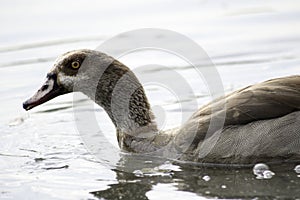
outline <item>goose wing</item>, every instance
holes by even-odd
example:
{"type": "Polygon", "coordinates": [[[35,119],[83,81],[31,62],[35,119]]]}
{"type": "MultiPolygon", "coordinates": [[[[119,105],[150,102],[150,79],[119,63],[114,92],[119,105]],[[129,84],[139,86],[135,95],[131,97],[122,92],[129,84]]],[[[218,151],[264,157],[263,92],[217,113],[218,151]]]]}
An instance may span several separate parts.
{"type": "Polygon", "coordinates": [[[300,110],[300,76],[291,76],[287,77],[274,79],[250,86],[247,87],[215,100],[202,108],[191,117],[200,121],[202,117],[206,122],[208,117],[220,115],[226,113],[225,125],[239,125],[248,123],[253,121],[262,120],[280,117],[288,114],[292,112],[300,110]],[[224,111],[224,103],[226,108],[224,111]]]}

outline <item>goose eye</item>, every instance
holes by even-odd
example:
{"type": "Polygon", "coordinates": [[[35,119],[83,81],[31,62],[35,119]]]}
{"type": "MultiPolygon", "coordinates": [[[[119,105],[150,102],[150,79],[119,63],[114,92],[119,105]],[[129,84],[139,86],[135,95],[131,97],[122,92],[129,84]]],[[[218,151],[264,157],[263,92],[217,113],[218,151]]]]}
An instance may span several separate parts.
{"type": "Polygon", "coordinates": [[[80,63],[78,61],[74,61],[75,62],[72,62],[71,66],[73,67],[71,68],[78,69],[80,67],[80,63]]]}

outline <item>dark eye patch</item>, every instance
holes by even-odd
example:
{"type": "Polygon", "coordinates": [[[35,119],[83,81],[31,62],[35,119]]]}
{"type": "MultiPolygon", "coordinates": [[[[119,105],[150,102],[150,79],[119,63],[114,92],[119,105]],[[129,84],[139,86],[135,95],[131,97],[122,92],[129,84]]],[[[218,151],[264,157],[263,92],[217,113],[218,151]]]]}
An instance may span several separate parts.
{"type": "Polygon", "coordinates": [[[70,69],[75,70],[77,70],[73,68],[72,65],[73,62],[79,62],[80,66],[81,65],[84,59],[84,57],[82,56],[76,56],[78,55],[74,56],[73,57],[68,59],[67,62],[67,64],[65,66],[70,69]]]}
{"type": "Polygon", "coordinates": [[[71,76],[75,76],[77,74],[78,70],[80,67],[78,69],[74,69],[72,66],[72,63],[76,61],[77,63],[78,61],[80,65],[82,64],[86,56],[85,54],[81,54],[77,53],[79,54],[75,54],[68,56],[70,57],[65,58],[62,64],[62,71],[67,75],[71,76]]]}

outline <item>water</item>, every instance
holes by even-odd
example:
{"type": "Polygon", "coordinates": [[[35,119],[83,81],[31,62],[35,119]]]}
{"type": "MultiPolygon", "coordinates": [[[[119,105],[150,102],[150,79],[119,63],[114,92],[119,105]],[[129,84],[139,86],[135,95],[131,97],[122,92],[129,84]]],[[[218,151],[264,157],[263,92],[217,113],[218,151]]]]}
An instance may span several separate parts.
{"type": "MultiPolygon", "coordinates": [[[[77,131],[72,108],[73,95],[61,96],[29,112],[22,111],[22,102],[34,93],[41,84],[46,73],[51,67],[56,57],[69,50],[81,48],[95,48],[105,40],[121,32],[144,27],[166,28],[184,34],[197,42],[207,53],[215,64],[222,79],[225,91],[229,92],[250,84],[276,77],[300,73],[300,45],[300,4],[296,1],[258,1],[254,2],[226,1],[184,1],[180,2],[158,1],[143,2],[134,0],[122,3],[115,1],[105,2],[77,1],[71,3],[67,1],[52,2],[44,1],[18,1],[14,0],[1,2],[0,21],[1,25],[0,42],[0,101],[1,105],[0,122],[0,199],[130,199],[156,199],[167,198],[178,199],[235,198],[241,199],[258,198],[300,198],[300,174],[294,169],[297,165],[269,165],[270,170],[276,174],[270,179],[257,179],[250,168],[226,168],[197,166],[186,163],[167,163],[165,159],[121,154],[114,164],[97,159],[86,149],[80,136],[77,131]]],[[[193,83],[194,79],[192,68],[178,58],[163,52],[148,51],[125,56],[119,59],[132,68],[148,64],[161,64],[176,70],[193,83]]],[[[157,112],[164,112],[166,119],[161,127],[173,127],[181,123],[180,102],[169,92],[157,86],[147,86],[146,90],[152,105],[156,107],[157,112]]],[[[95,106],[96,115],[107,140],[99,145],[103,149],[107,149],[110,145],[117,146],[114,128],[102,109],[95,106]]],[[[197,95],[197,102],[201,105],[211,100],[205,88],[195,88],[197,95]]],[[[159,76],[163,71],[157,70],[144,71],[152,76],[159,76]]],[[[191,97],[186,96],[186,102],[192,101],[191,97]]],[[[88,103],[84,101],[75,105],[79,106],[88,103]]]]}

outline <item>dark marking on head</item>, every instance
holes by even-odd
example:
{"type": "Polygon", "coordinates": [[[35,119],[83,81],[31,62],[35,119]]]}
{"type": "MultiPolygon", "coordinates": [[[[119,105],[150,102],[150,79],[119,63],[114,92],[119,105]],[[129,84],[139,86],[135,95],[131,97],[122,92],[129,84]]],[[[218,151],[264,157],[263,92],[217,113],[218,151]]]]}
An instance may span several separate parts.
{"type": "Polygon", "coordinates": [[[51,73],[48,73],[46,77],[49,79],[51,79],[56,80],[57,78],[57,74],[53,72],[49,72],[51,73]]]}
{"type": "MultiPolygon", "coordinates": [[[[65,57],[59,65],[60,65],[60,70],[66,75],[71,76],[75,76],[77,74],[78,70],[81,67],[76,68],[76,69],[72,67],[72,63],[74,62],[78,62],[81,66],[84,61],[86,57],[86,54],[83,52],[78,52],[76,53],[75,53],[65,57]]],[[[69,53],[65,54],[68,55],[68,54],[69,53]]]]}

